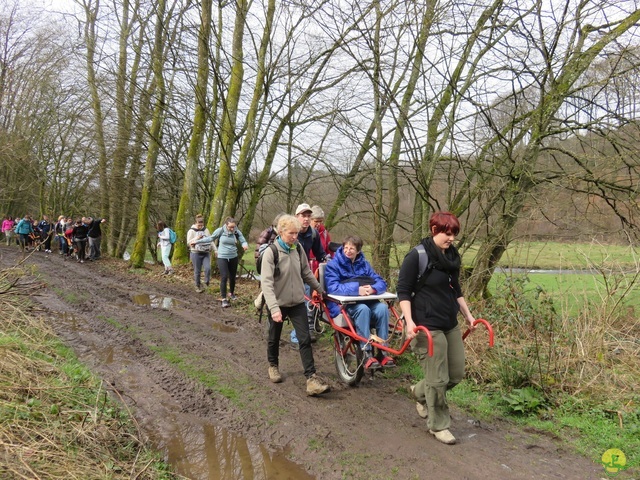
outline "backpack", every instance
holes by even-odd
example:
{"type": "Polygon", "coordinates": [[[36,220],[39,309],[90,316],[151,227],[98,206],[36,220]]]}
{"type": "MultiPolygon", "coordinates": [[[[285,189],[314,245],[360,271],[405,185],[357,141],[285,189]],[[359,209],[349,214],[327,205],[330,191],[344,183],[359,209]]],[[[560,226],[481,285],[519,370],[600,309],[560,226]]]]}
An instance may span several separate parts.
{"type": "Polygon", "coordinates": [[[175,231],[170,228],[169,229],[169,240],[171,244],[172,244],[176,243],[177,239],[177,235],[175,231]]]}
{"type": "Polygon", "coordinates": [[[264,252],[269,248],[272,250],[274,258],[274,277],[277,277],[280,273],[278,264],[279,260],[279,253],[277,248],[275,244],[271,243],[265,243],[260,246],[258,259],[257,257],[256,262],[256,270],[258,274],[261,274],[262,262],[264,252]]]}
{"type": "Polygon", "coordinates": [[[428,275],[431,270],[429,267],[429,258],[424,246],[421,242],[420,244],[413,248],[418,252],[419,259],[418,270],[418,274],[417,281],[415,285],[413,295],[414,295],[423,287],[425,282],[428,275]]]}

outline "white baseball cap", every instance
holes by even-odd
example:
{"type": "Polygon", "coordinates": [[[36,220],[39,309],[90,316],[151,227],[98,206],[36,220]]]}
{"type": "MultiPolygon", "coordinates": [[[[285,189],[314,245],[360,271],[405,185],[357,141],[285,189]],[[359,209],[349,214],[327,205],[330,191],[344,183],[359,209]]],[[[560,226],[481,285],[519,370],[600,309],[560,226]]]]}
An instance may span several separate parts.
{"type": "Polygon", "coordinates": [[[311,214],[312,210],[308,203],[302,203],[296,208],[295,215],[297,215],[306,212],[310,212],[311,214]]]}

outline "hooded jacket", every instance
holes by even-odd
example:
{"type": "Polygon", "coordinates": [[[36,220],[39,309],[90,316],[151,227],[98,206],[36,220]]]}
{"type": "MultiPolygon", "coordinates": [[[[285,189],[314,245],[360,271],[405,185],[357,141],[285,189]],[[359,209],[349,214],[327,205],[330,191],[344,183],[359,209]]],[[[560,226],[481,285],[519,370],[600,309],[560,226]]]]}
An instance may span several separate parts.
{"type": "Polygon", "coordinates": [[[15,228],[15,232],[16,234],[27,235],[34,232],[33,225],[31,221],[27,219],[23,218],[18,223],[15,228]]]}
{"type": "Polygon", "coordinates": [[[203,252],[199,251],[194,247],[191,246],[191,243],[204,237],[209,237],[211,232],[205,227],[199,228],[197,224],[193,224],[187,232],[187,244],[190,248],[190,252],[199,253],[210,253],[208,252],[203,252]]]}
{"type": "MultiPolygon", "coordinates": [[[[333,259],[327,263],[324,275],[327,293],[345,296],[359,296],[359,287],[362,285],[371,285],[377,294],[381,294],[386,291],[387,285],[385,281],[373,268],[365,258],[363,252],[358,252],[353,262],[344,254],[342,245],[337,251],[333,259]]],[[[332,317],[336,317],[340,312],[339,306],[333,302],[329,302],[329,309],[332,317]]]]}

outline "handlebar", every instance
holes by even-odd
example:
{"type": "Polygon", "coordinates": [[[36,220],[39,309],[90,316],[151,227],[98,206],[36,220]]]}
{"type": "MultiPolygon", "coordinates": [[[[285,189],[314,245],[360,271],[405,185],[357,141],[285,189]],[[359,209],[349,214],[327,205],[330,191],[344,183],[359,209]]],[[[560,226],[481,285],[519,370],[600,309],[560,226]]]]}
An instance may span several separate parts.
{"type": "Polygon", "coordinates": [[[426,327],[422,326],[417,326],[414,331],[416,333],[420,331],[424,332],[427,338],[428,344],[428,353],[429,357],[433,357],[433,341],[432,336],[430,332],[426,327]]]}
{"type": "MultiPolygon", "coordinates": [[[[474,327],[479,324],[483,324],[485,326],[489,333],[489,346],[492,347],[494,346],[494,335],[493,330],[491,326],[487,320],[479,318],[481,319],[476,319],[473,324],[474,327]]],[[[469,328],[464,332],[463,337],[462,335],[463,340],[473,331],[469,328]]]]}

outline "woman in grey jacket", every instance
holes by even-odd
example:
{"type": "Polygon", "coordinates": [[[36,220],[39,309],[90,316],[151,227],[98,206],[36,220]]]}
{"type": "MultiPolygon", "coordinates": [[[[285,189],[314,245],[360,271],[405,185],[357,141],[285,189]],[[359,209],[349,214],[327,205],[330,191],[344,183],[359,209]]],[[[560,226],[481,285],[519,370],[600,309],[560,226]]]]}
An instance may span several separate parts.
{"type": "Polygon", "coordinates": [[[201,272],[204,268],[205,284],[208,288],[210,279],[210,253],[212,246],[212,242],[196,244],[199,239],[210,236],[209,230],[204,226],[204,217],[198,213],[195,218],[195,222],[187,232],[187,243],[190,247],[190,258],[194,268],[194,279],[196,292],[201,293],[204,291],[201,286],[201,272]]]}
{"type": "Polygon", "coordinates": [[[268,311],[269,331],[267,354],[269,363],[268,373],[272,382],[277,383],[282,381],[279,369],[279,344],[283,326],[283,320],[288,317],[292,323],[299,341],[299,351],[304,370],[304,374],[307,379],[307,394],[313,396],[329,391],[329,385],[316,374],[307,317],[304,293],[304,283],[308,284],[319,294],[323,294],[323,289],[311,271],[304,251],[297,242],[298,233],[301,225],[296,216],[284,215],[279,219],[277,227],[278,235],[273,245],[277,251],[277,263],[273,248],[269,248],[264,251],[262,260],[261,281],[263,294],[268,311]]]}

